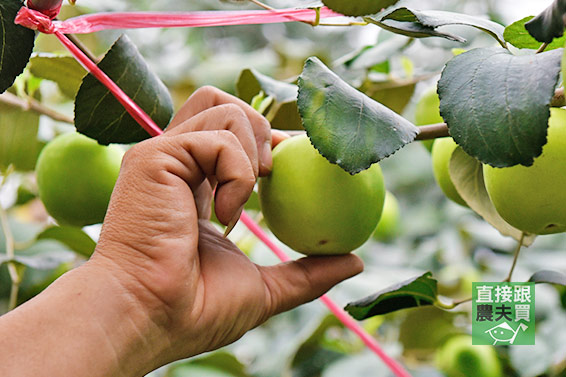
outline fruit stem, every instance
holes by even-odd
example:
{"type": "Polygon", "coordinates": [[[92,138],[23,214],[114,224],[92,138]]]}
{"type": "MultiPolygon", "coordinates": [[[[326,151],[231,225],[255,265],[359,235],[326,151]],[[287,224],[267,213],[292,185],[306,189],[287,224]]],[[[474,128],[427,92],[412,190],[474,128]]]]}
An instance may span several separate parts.
{"type": "MultiPolygon", "coordinates": [[[[13,310],[17,305],[17,299],[21,278],[18,273],[16,264],[13,260],[15,255],[14,240],[13,234],[9,225],[7,212],[0,203],[0,222],[2,230],[4,234],[5,241],[6,255],[8,260],[12,260],[7,265],[12,284],[9,302],[8,311],[13,310]]],[[[0,183],[0,189],[2,188],[10,173],[9,170],[3,177],[0,183]]]]}
{"type": "MultiPolygon", "coordinates": [[[[373,352],[384,362],[397,377],[410,377],[410,374],[398,362],[387,355],[382,349],[375,338],[366,332],[354,319],[326,295],[324,295],[319,298],[328,308],[343,324],[357,335],[366,345],[373,352]]],[[[289,256],[284,253],[268,236],[260,226],[243,210],[241,220],[251,232],[257,236],[282,262],[287,262],[291,260],[289,256]]]]}
{"type": "Polygon", "coordinates": [[[514,257],[513,262],[507,277],[502,281],[505,282],[511,282],[512,275],[516,266],[517,262],[523,243],[525,236],[525,235],[524,231],[521,235],[520,240],[519,240],[514,252],[514,257]]]}
{"type": "Polygon", "coordinates": [[[546,42],[542,44],[538,49],[535,54],[537,54],[541,53],[548,47],[549,43],[546,43],[546,42]]]}
{"type": "Polygon", "coordinates": [[[446,310],[450,310],[464,303],[468,302],[472,300],[472,296],[468,298],[454,301],[448,304],[441,301],[442,300],[437,299],[434,303],[433,305],[439,308],[446,310]]]}

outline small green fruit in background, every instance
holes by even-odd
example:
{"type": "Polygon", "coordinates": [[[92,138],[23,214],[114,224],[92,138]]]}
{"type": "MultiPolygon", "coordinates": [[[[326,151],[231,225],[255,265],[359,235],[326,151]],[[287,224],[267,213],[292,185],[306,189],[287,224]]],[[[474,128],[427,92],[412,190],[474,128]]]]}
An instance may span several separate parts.
{"type": "Polygon", "coordinates": [[[434,177],[437,183],[447,197],[451,200],[463,206],[467,206],[466,202],[462,199],[452,181],[449,171],[450,161],[452,154],[456,148],[458,146],[451,137],[435,139],[432,150],[432,160],[434,177]]]}
{"type": "Polygon", "coordinates": [[[49,214],[61,225],[84,226],[99,223],[103,221],[119,171],[123,153],[122,149],[117,146],[100,146],[96,141],[78,133],[68,133],[55,138],[43,149],[38,159],[36,171],[39,195],[49,214]]]}
{"type": "Polygon", "coordinates": [[[472,338],[468,335],[458,335],[448,339],[444,345],[437,351],[436,358],[436,362],[438,369],[448,377],[503,377],[501,364],[493,346],[481,345],[472,345],[472,338]]]}
{"type": "MultiPolygon", "coordinates": [[[[415,110],[415,124],[418,126],[434,124],[440,123],[444,123],[444,121],[440,114],[439,106],[440,102],[438,95],[435,88],[432,88],[424,93],[417,103],[415,110]]],[[[426,140],[421,142],[430,152],[433,144],[433,140],[426,140]]]]}
{"type": "Polygon", "coordinates": [[[566,110],[553,108],[549,122],[547,144],[544,145],[542,155],[536,158],[533,165],[529,167],[519,165],[507,168],[494,168],[488,165],[484,166],[484,175],[486,187],[491,200],[501,217],[511,225],[527,233],[544,235],[566,231],[566,110]]]}
{"type": "Polygon", "coordinates": [[[267,225],[278,239],[296,251],[309,255],[345,254],[359,247],[372,235],[380,218],[385,198],[385,189],[381,169],[377,163],[368,169],[353,176],[327,160],[312,146],[308,137],[304,135],[290,138],[280,143],[273,151],[273,167],[270,175],[259,180],[259,195],[261,208],[267,225]]]}
{"type": "Polygon", "coordinates": [[[374,239],[385,242],[394,239],[399,232],[400,224],[400,214],[398,201],[394,195],[391,192],[387,191],[386,192],[382,214],[376,229],[373,234],[374,239]]]}

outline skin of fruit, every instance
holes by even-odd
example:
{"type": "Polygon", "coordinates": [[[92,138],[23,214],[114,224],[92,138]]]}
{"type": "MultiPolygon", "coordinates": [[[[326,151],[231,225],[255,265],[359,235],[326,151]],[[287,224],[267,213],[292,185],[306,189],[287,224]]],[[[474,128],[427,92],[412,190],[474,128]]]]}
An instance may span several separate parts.
{"type": "Polygon", "coordinates": [[[61,225],[70,225],[80,227],[103,222],[112,191],[117,179],[123,154],[122,148],[115,146],[100,146],[96,141],[78,133],[68,133],[55,138],[43,149],[39,156],[36,168],[36,173],[40,197],[50,215],[61,225]]]}
{"type": "Polygon", "coordinates": [[[494,168],[485,164],[483,169],[486,188],[491,199],[496,209],[503,219],[513,226],[527,233],[543,235],[548,234],[566,232],[566,110],[553,108],[549,122],[547,141],[540,156],[535,159],[533,165],[529,167],[519,165],[507,168],[494,168]]]}
{"type": "Polygon", "coordinates": [[[322,255],[345,254],[359,247],[372,235],[380,218],[385,198],[385,189],[381,169],[377,163],[368,169],[353,176],[327,160],[312,146],[308,137],[304,135],[290,138],[280,143],[273,151],[273,168],[270,175],[259,180],[259,191],[260,205],[267,225],[277,238],[294,250],[307,255],[322,255]]]}
{"type": "Polygon", "coordinates": [[[493,346],[481,345],[472,345],[472,340],[470,335],[458,335],[448,339],[438,351],[436,357],[436,362],[437,366],[446,376],[455,377],[503,377],[501,364],[493,346]]]}
{"type": "MultiPolygon", "coordinates": [[[[440,123],[444,123],[444,121],[440,114],[439,106],[440,102],[438,95],[435,88],[432,88],[424,93],[417,103],[415,110],[415,124],[418,126],[434,124],[440,123]]],[[[433,143],[433,140],[422,141],[422,145],[426,147],[427,150],[431,151],[433,143]]]]}
{"type": "Polygon", "coordinates": [[[435,139],[431,153],[434,177],[437,183],[447,197],[456,203],[467,207],[466,202],[461,198],[454,185],[450,176],[449,169],[450,160],[453,152],[456,149],[457,145],[451,137],[435,139]]]}
{"type": "Polygon", "coordinates": [[[391,192],[387,191],[386,192],[383,209],[378,225],[373,234],[374,239],[385,242],[389,241],[395,238],[399,232],[400,224],[400,216],[399,205],[397,199],[391,192]]]}

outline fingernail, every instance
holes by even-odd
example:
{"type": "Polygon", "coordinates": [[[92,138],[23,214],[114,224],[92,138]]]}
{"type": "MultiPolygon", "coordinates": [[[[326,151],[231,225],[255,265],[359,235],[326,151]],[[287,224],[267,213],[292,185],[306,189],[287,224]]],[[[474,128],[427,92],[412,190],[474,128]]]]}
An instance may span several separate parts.
{"type": "Polygon", "coordinates": [[[272,156],[271,143],[266,141],[263,145],[261,153],[261,164],[264,169],[271,170],[272,166],[272,156]]]}
{"type": "Polygon", "coordinates": [[[240,218],[242,211],[243,213],[244,205],[242,205],[228,224],[225,230],[223,237],[226,238],[231,232],[237,223],[240,218]]]}

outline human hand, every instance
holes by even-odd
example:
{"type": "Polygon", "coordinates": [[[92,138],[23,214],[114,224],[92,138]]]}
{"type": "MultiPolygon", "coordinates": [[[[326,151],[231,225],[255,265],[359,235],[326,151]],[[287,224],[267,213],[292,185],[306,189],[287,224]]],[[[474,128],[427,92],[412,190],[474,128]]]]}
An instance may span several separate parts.
{"type": "Polygon", "coordinates": [[[5,365],[6,371],[15,370],[23,376],[39,372],[49,375],[49,369],[57,370],[58,375],[141,375],[172,361],[215,349],[232,342],[273,315],[315,299],[339,282],[362,271],[362,263],[356,256],[308,257],[292,262],[267,267],[254,264],[231,242],[220,234],[208,221],[212,193],[215,189],[215,208],[218,219],[227,226],[234,223],[253,189],[257,176],[268,174],[271,167],[271,146],[284,138],[278,133],[271,134],[268,122],[247,104],[216,89],[205,88],[196,92],[181,109],[164,134],[137,144],[126,153],[95,253],[87,263],[65,275],[41,295],[17,310],[3,323],[6,328],[20,327],[24,331],[24,324],[36,321],[40,311],[42,324],[50,332],[34,331],[33,341],[7,345],[11,349],[22,349],[8,357],[12,365],[5,365]],[[63,364],[55,359],[33,366],[23,363],[25,356],[56,348],[66,358],[63,364]],[[62,334],[55,339],[48,334],[54,331],[62,334]]]}

